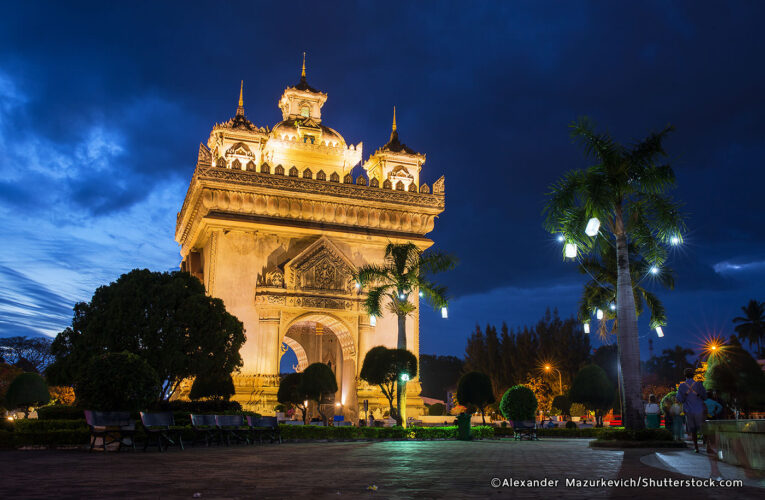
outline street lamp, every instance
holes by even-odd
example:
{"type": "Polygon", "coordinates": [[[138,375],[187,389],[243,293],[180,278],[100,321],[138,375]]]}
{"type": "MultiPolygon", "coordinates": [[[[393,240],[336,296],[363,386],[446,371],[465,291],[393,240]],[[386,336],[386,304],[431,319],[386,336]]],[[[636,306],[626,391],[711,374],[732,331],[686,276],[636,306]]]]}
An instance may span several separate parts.
{"type": "Polygon", "coordinates": [[[552,369],[558,373],[559,377],[559,394],[562,394],[562,376],[560,370],[551,366],[550,364],[545,364],[544,367],[545,371],[549,373],[552,369]]]}
{"type": "Polygon", "coordinates": [[[403,373],[400,375],[400,379],[404,382],[410,381],[409,380],[409,376],[407,373],[403,373]]]}

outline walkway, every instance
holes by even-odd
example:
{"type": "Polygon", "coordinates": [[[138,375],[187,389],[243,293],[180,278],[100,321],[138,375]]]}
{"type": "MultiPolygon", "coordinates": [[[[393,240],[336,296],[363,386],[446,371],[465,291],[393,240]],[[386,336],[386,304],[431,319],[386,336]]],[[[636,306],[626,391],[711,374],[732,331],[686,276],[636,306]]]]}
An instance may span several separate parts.
{"type": "Polygon", "coordinates": [[[689,479],[679,473],[651,467],[639,459],[652,450],[615,451],[589,448],[587,440],[563,439],[545,439],[535,442],[518,442],[503,440],[465,442],[443,441],[317,443],[199,448],[161,452],[88,453],[80,451],[0,451],[0,486],[15,498],[193,498],[210,499],[259,498],[415,498],[419,500],[437,498],[645,498],[699,499],[728,498],[762,498],[764,490],[748,487],[728,489],[690,488],[566,487],[565,480],[631,479],[689,479]],[[558,480],[557,487],[531,487],[524,485],[492,487],[491,480],[542,480],[558,480]]]}

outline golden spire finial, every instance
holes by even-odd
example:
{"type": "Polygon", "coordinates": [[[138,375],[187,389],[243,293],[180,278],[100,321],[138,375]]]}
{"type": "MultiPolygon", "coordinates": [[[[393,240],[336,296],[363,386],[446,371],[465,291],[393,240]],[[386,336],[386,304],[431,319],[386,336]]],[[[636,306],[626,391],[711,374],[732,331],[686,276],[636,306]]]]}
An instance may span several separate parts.
{"type": "Polygon", "coordinates": [[[303,55],[303,60],[302,67],[301,78],[305,78],[306,76],[306,69],[305,62],[306,54],[304,50],[303,55]]]}
{"type": "Polygon", "coordinates": [[[241,107],[243,107],[243,79],[241,82],[240,89],[240,93],[238,106],[241,107]]]}
{"type": "Polygon", "coordinates": [[[392,130],[394,133],[397,129],[396,118],[396,108],[394,104],[393,111],[393,115],[392,130]]]}

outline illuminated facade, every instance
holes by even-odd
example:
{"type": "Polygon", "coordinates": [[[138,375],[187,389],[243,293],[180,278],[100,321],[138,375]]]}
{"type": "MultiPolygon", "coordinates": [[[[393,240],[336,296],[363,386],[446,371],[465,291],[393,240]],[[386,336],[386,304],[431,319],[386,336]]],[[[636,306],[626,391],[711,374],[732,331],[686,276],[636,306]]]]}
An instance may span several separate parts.
{"type": "MultiPolygon", "coordinates": [[[[363,297],[352,278],[355,268],[382,261],[385,244],[413,242],[424,250],[433,243],[424,236],[433,229],[435,219],[444,209],[444,178],[434,182],[432,190],[418,179],[425,157],[400,142],[394,119],[390,141],[374,153],[361,167],[366,175],[352,172],[362,161],[362,144],[347,144],[341,134],[325,125],[321,114],[328,95],[308,86],[304,68],[298,84],[285,90],[278,103],[283,119],[271,128],[256,126],[245,117],[242,90],[234,118],[214,126],[206,145],[200,144],[197,164],[177,222],[175,238],[181,246],[182,268],[201,279],[208,293],[223,300],[227,309],[244,323],[247,340],[241,351],[244,363],[240,373],[234,374],[237,401],[247,408],[273,415],[279,378],[280,358],[289,347],[297,354],[297,371],[318,360],[326,363],[335,371],[339,389],[335,397],[347,419],[357,419],[363,399],[369,399],[371,409],[388,407],[381,393],[358,379],[365,353],[376,345],[396,346],[397,320],[390,312],[372,322],[363,309],[363,297]]],[[[408,349],[419,355],[419,310],[407,320],[408,349]]],[[[418,379],[409,382],[408,415],[418,415],[422,410],[418,379]]]]}

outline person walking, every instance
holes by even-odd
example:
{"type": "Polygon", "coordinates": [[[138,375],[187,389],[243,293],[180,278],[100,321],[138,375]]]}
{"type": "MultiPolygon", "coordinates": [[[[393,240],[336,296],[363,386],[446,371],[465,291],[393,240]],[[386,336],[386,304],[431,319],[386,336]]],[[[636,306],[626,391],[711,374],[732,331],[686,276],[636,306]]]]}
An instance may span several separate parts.
{"type": "Polygon", "coordinates": [[[651,429],[658,429],[660,425],[660,408],[657,402],[657,398],[653,393],[649,397],[649,402],[645,406],[645,422],[646,428],[651,429]]]}
{"type": "Polygon", "coordinates": [[[684,373],[686,380],[679,385],[676,398],[683,406],[685,416],[687,433],[691,436],[694,444],[695,453],[699,453],[698,441],[698,437],[703,425],[706,408],[704,402],[707,398],[706,390],[701,382],[693,380],[694,372],[694,368],[687,368],[684,373]]]}

